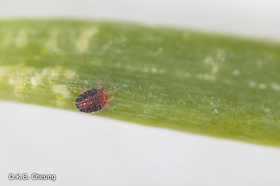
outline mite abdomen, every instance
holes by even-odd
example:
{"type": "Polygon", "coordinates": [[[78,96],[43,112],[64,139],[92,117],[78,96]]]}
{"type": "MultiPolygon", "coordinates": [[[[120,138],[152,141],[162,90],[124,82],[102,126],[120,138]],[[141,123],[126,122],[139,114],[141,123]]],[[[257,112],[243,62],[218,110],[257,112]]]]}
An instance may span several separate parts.
{"type": "Polygon", "coordinates": [[[104,107],[105,103],[106,100],[103,99],[104,95],[103,92],[97,89],[93,89],[89,90],[80,95],[76,100],[76,107],[80,110],[78,111],[89,113],[89,112],[93,112],[101,110],[104,107]]]}

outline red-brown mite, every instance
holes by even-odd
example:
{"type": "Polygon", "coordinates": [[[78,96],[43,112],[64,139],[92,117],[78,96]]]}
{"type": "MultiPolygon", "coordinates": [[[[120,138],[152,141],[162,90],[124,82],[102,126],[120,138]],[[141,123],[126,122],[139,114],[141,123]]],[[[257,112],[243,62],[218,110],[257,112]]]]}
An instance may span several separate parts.
{"type": "Polygon", "coordinates": [[[116,97],[113,97],[108,100],[107,101],[108,98],[106,94],[111,93],[117,91],[115,90],[101,91],[101,89],[102,87],[100,82],[98,82],[99,86],[99,88],[97,89],[86,90],[81,88],[76,88],[76,89],[84,91],[85,92],[80,92],[74,89],[71,89],[75,92],[80,94],[76,100],[76,106],[79,111],[86,113],[91,113],[94,115],[96,111],[98,111],[102,109],[105,106],[109,107],[109,104],[107,104],[115,98],[116,97]]]}

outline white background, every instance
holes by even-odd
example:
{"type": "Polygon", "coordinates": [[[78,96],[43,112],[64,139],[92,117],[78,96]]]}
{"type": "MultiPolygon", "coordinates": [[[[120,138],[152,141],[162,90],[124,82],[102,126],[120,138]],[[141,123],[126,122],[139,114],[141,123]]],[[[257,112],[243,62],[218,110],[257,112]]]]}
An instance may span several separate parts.
{"type": "MultiPolygon", "coordinates": [[[[261,146],[244,143],[201,136],[163,129],[142,126],[74,112],[29,105],[0,102],[0,185],[126,185],[130,186],[135,185],[195,185],[235,186],[239,185],[280,186],[280,152],[279,148],[261,146]],[[56,182],[46,181],[8,181],[9,172],[18,173],[26,173],[57,174],[56,182]]],[[[166,1],[152,0],[122,0],[118,1],[106,0],[100,1],[32,0],[0,0],[0,18],[21,17],[75,17],[91,19],[100,19],[123,20],[148,24],[159,24],[184,27],[254,37],[280,39],[280,2],[275,0],[241,0],[231,1],[214,0],[210,1],[202,0],[170,0],[166,1]]]]}

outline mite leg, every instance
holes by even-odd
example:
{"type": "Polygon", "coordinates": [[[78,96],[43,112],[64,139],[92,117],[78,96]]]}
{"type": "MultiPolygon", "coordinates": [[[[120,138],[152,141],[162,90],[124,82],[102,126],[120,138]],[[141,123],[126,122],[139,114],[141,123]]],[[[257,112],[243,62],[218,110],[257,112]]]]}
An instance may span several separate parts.
{"type": "Polygon", "coordinates": [[[88,90],[81,88],[74,87],[77,88],[75,89],[81,90],[85,92],[88,90]]]}
{"type": "Polygon", "coordinates": [[[100,82],[98,82],[99,86],[98,90],[99,89],[100,91],[102,87],[100,82]]]}
{"type": "Polygon", "coordinates": [[[104,95],[105,94],[111,93],[117,91],[115,90],[109,90],[107,91],[103,91],[104,95]]]}
{"type": "Polygon", "coordinates": [[[105,104],[105,106],[109,108],[109,104],[105,104]]]}
{"type": "Polygon", "coordinates": [[[115,100],[115,97],[113,97],[106,101],[106,103],[107,103],[111,102],[114,98],[115,100]]]}
{"type": "Polygon", "coordinates": [[[80,92],[72,88],[71,87],[72,91],[73,91],[77,93],[82,94],[84,92],[80,92]]]}

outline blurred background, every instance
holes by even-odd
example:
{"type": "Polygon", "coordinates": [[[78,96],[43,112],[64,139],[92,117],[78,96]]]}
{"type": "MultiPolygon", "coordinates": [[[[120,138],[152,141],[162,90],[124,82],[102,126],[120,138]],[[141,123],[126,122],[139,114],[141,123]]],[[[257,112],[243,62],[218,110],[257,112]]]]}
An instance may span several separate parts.
{"type": "Polygon", "coordinates": [[[254,36],[269,38],[280,38],[280,16],[279,12],[280,2],[276,0],[237,0],[233,1],[227,0],[213,0],[209,1],[205,0],[123,0],[116,1],[110,0],[79,0],[24,0],[20,1],[14,0],[0,0],[0,15],[2,18],[19,17],[65,17],[95,19],[123,20],[153,25],[157,24],[191,28],[208,31],[254,36]]]}
{"type": "MultiPolygon", "coordinates": [[[[38,185],[49,183],[55,185],[178,185],[228,185],[280,185],[280,152],[279,148],[261,146],[226,140],[195,135],[164,129],[143,126],[74,112],[37,106],[12,103],[1,101],[0,106],[0,183],[4,185],[38,185]],[[56,174],[56,181],[8,181],[8,173],[23,173],[56,174]]],[[[0,19],[21,18],[70,18],[127,21],[151,25],[164,25],[176,27],[183,27],[197,30],[274,40],[280,40],[280,1],[272,0],[237,0],[233,1],[223,0],[141,0],[105,0],[101,1],[93,0],[70,1],[62,0],[0,0],[0,19]]]]}

